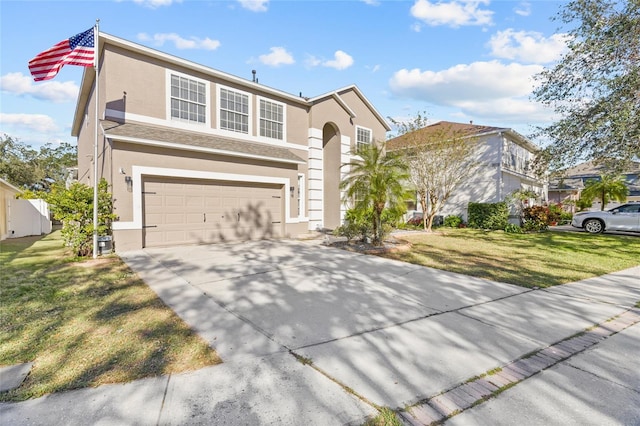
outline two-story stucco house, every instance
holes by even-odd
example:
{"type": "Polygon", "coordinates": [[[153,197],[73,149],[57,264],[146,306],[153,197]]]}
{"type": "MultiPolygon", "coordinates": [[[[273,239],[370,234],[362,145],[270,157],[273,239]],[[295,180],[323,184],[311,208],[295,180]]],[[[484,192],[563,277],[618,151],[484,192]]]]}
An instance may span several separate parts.
{"type": "Polygon", "coordinates": [[[491,203],[504,201],[507,196],[518,190],[530,190],[539,194],[539,199],[543,201],[547,199],[547,185],[535,176],[529,166],[533,160],[538,147],[525,137],[512,129],[464,123],[441,121],[415,131],[419,135],[400,136],[387,141],[387,150],[398,151],[409,148],[408,141],[424,140],[425,144],[434,137],[441,137],[440,135],[452,135],[452,141],[472,138],[475,145],[473,162],[475,166],[473,175],[454,191],[439,213],[443,217],[450,215],[460,215],[467,221],[467,207],[469,202],[491,203]]]}
{"type": "MultiPolygon", "coordinates": [[[[347,169],[340,166],[350,161],[350,153],[356,144],[384,140],[390,126],[356,86],[349,86],[312,98],[304,98],[262,85],[253,79],[244,79],[106,34],[101,33],[99,39],[98,150],[98,179],[103,177],[110,183],[117,220],[113,224],[113,239],[116,252],[146,247],[294,236],[313,230],[339,226],[344,213],[339,183],[347,169]]],[[[96,96],[95,71],[88,67],[84,73],[71,133],[78,138],[78,181],[93,186],[96,96]]]]}

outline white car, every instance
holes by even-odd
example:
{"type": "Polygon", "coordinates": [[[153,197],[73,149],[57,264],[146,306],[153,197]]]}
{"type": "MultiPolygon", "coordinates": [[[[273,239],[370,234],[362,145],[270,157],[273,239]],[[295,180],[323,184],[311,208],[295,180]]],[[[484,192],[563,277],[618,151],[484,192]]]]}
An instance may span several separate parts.
{"type": "Polygon", "coordinates": [[[575,227],[585,229],[587,232],[595,234],[607,231],[623,231],[640,232],[640,203],[623,204],[607,211],[592,211],[575,213],[571,225],[575,227]]]}

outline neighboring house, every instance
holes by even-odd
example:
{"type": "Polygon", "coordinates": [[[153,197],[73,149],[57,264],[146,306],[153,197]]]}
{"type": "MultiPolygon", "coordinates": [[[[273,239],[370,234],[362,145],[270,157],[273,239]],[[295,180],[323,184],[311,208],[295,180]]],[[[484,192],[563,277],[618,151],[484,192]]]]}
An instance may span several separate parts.
{"type": "MultiPolygon", "coordinates": [[[[566,205],[573,213],[575,210],[575,203],[580,197],[581,192],[584,188],[587,181],[592,180],[599,180],[603,174],[605,174],[609,171],[605,165],[597,165],[593,162],[586,162],[563,171],[560,177],[552,179],[549,184],[549,202],[558,204],[559,203],[566,205]]],[[[629,190],[629,194],[626,202],[640,202],[640,162],[631,162],[627,170],[621,173],[625,178],[626,183],[629,190]]],[[[601,210],[601,200],[595,200],[592,206],[591,210],[601,210]]],[[[613,208],[621,203],[615,202],[611,202],[605,206],[605,209],[613,208]]]]}
{"type": "MultiPolygon", "coordinates": [[[[348,169],[340,166],[347,163],[356,144],[384,140],[390,127],[356,86],[348,86],[311,99],[294,95],[260,84],[255,78],[247,80],[106,34],[101,33],[99,39],[100,76],[98,101],[99,127],[98,179],[103,177],[110,183],[115,213],[119,219],[113,223],[113,239],[116,252],[147,247],[292,236],[318,229],[339,227],[344,214],[339,183],[348,169]]],[[[95,125],[95,71],[88,67],[84,73],[71,133],[78,138],[78,181],[93,186],[93,161],[95,125]]]]}
{"type": "Polygon", "coordinates": [[[44,200],[38,199],[33,199],[25,200],[16,198],[22,191],[1,178],[0,181],[0,240],[11,238],[17,238],[26,236],[47,234],[51,232],[52,228],[49,212],[48,205],[44,200]]]}
{"type": "MultiPolygon", "coordinates": [[[[525,137],[512,129],[471,124],[442,121],[415,131],[427,141],[435,135],[451,135],[452,139],[473,138],[477,146],[475,150],[475,160],[478,166],[474,174],[454,192],[438,214],[443,217],[450,215],[460,215],[467,221],[467,205],[471,202],[493,203],[505,200],[507,196],[518,190],[531,190],[538,194],[538,199],[543,202],[547,199],[546,184],[533,174],[530,167],[538,147],[525,137]]],[[[388,140],[387,149],[391,151],[401,151],[409,148],[410,142],[404,135],[388,140]]],[[[416,207],[421,206],[416,199],[416,207]]]]}

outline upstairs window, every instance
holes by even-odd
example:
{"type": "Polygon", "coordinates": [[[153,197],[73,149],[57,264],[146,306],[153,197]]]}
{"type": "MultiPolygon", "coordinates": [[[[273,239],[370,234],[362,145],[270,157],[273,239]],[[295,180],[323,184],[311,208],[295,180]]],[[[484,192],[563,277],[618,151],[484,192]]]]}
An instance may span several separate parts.
{"type": "Polygon", "coordinates": [[[219,115],[220,119],[220,129],[247,134],[249,133],[249,95],[241,92],[225,88],[220,88],[219,104],[220,108],[219,115]]]}
{"type": "Polygon", "coordinates": [[[260,99],[260,136],[274,139],[283,140],[284,136],[283,134],[284,124],[284,108],[283,104],[278,103],[262,99],[260,99]]]}
{"type": "Polygon", "coordinates": [[[175,74],[171,74],[171,86],[170,91],[171,95],[170,104],[171,118],[190,122],[201,123],[206,123],[206,87],[205,83],[175,74]]]}
{"type": "Polygon", "coordinates": [[[360,151],[364,145],[370,145],[372,141],[372,134],[371,130],[363,127],[356,126],[356,152],[360,151]]]}

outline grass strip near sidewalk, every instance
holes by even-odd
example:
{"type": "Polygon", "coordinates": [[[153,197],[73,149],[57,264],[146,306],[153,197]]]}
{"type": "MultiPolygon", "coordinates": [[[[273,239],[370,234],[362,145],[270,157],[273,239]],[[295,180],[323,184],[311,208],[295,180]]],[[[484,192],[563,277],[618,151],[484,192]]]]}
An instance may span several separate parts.
{"type": "Polygon", "coordinates": [[[580,280],[621,270],[640,265],[640,238],[632,236],[606,235],[594,235],[583,233],[550,231],[541,233],[521,234],[512,234],[501,231],[485,231],[470,229],[451,229],[441,228],[430,234],[423,233],[401,236],[412,244],[412,249],[402,252],[380,254],[386,257],[434,268],[526,287],[547,287],[580,280]]]}
{"type": "Polygon", "coordinates": [[[7,240],[0,242],[0,366],[33,361],[34,367],[22,386],[14,390],[0,394],[0,401],[17,401],[40,396],[49,393],[110,383],[126,382],[146,377],[192,370],[222,362],[215,352],[168,307],[116,255],[74,262],[69,252],[62,246],[60,230],[44,237],[31,237],[7,240]]]}

